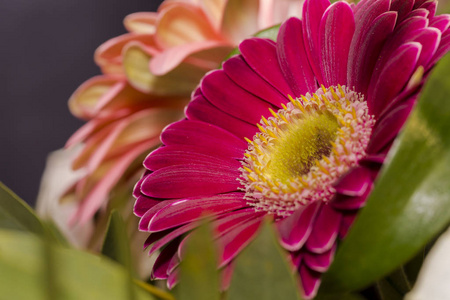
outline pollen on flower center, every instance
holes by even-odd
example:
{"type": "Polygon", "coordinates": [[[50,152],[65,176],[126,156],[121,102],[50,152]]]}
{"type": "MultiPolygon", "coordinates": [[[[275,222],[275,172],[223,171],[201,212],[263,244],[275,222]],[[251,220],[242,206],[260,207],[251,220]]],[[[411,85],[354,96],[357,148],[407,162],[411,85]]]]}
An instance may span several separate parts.
{"type": "Polygon", "coordinates": [[[374,117],[368,114],[367,105],[362,96],[345,87],[331,87],[327,90],[324,86],[312,95],[308,94],[296,99],[289,97],[291,101],[277,112],[270,110],[272,116],[267,119],[262,117],[261,124],[257,124],[260,131],[254,136],[253,140],[247,139],[249,146],[242,164],[240,181],[246,193],[245,199],[258,210],[263,210],[281,217],[290,215],[295,209],[312,201],[330,201],[334,193],[333,183],[353,166],[364,156],[374,123],[374,117]]]}

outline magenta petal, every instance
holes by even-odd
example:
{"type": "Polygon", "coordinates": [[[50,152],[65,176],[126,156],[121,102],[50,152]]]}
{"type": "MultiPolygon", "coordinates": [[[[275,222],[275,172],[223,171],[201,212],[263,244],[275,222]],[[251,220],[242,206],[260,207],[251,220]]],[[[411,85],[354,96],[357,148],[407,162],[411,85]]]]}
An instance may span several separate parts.
{"type": "Polygon", "coordinates": [[[250,220],[255,218],[259,218],[266,214],[265,212],[255,212],[254,208],[247,208],[237,211],[233,211],[225,215],[222,215],[221,218],[214,222],[213,224],[215,231],[215,237],[219,237],[225,234],[240,224],[249,222],[250,220]]]}
{"type": "Polygon", "coordinates": [[[386,12],[377,17],[371,24],[366,36],[362,39],[358,53],[358,55],[348,64],[349,86],[355,86],[356,90],[357,91],[365,94],[371,78],[373,70],[380,55],[381,50],[387,38],[392,32],[396,23],[397,17],[396,12],[386,12]]]}
{"type": "Polygon", "coordinates": [[[421,8],[422,9],[415,9],[408,14],[407,17],[408,18],[412,18],[416,17],[427,18],[429,14],[429,11],[425,9],[421,8]]]}
{"type": "Polygon", "coordinates": [[[373,110],[369,113],[373,113],[377,118],[383,109],[401,90],[406,84],[415,68],[422,46],[416,42],[410,42],[412,43],[407,43],[398,48],[390,59],[383,68],[379,76],[372,79],[368,90],[368,100],[369,107],[373,110]]]}
{"type": "Polygon", "coordinates": [[[239,183],[236,179],[241,175],[238,169],[211,167],[199,165],[176,165],[160,169],[149,175],[144,181],[141,189],[142,193],[148,196],[156,198],[180,198],[210,195],[235,191],[239,188],[239,183]]]}
{"type": "Polygon", "coordinates": [[[238,169],[241,167],[241,163],[234,159],[226,157],[220,158],[201,153],[197,153],[180,150],[175,150],[168,146],[159,148],[148,155],[143,164],[148,169],[154,171],[170,166],[181,165],[201,165],[213,167],[222,167],[233,169],[238,169]]]}
{"type": "Polygon", "coordinates": [[[430,20],[430,22],[429,26],[432,27],[436,28],[442,32],[440,33],[443,33],[449,28],[450,24],[450,15],[446,14],[444,15],[440,15],[435,17],[430,20]]]}
{"type": "Polygon", "coordinates": [[[345,85],[347,82],[347,66],[349,50],[355,28],[355,23],[352,10],[346,2],[336,2],[326,10],[322,18],[319,31],[320,37],[319,43],[320,49],[321,65],[320,63],[324,83],[326,87],[333,86],[340,84],[345,85]]]}
{"type": "Polygon", "coordinates": [[[247,143],[229,132],[223,129],[213,125],[198,121],[187,120],[183,120],[178,122],[173,123],[164,129],[161,135],[161,141],[166,145],[178,145],[197,146],[203,148],[202,153],[209,153],[222,156],[226,156],[239,159],[243,159],[244,151],[248,147],[247,143]]]}
{"type": "Polygon", "coordinates": [[[392,0],[390,11],[397,11],[398,13],[398,20],[401,21],[410,13],[413,7],[415,1],[413,0],[392,0]]]}
{"type": "Polygon", "coordinates": [[[299,97],[309,92],[314,92],[317,88],[314,76],[308,61],[303,42],[302,24],[301,20],[295,18],[291,18],[284,22],[279,31],[277,42],[277,52],[279,63],[285,78],[294,92],[294,98],[299,97]]]}
{"type": "Polygon", "coordinates": [[[142,231],[148,231],[148,227],[150,222],[153,217],[160,209],[177,201],[179,200],[165,200],[163,201],[159,201],[159,203],[150,208],[141,218],[139,222],[139,230],[142,231]]]}
{"type": "Polygon", "coordinates": [[[434,17],[436,12],[437,6],[437,1],[433,0],[431,0],[423,3],[420,7],[421,8],[425,9],[430,12],[429,13],[428,18],[430,18],[430,19],[434,17]]]}
{"type": "Polygon", "coordinates": [[[168,276],[168,268],[171,261],[175,254],[176,255],[177,255],[177,251],[179,244],[179,240],[178,240],[171,243],[166,247],[161,252],[155,262],[153,267],[152,276],[153,279],[166,279],[168,276]]]}
{"type": "Polygon", "coordinates": [[[353,213],[349,213],[343,214],[342,219],[342,220],[339,231],[339,238],[342,239],[346,236],[353,223],[356,218],[357,214],[356,212],[351,212],[353,213]]]}
{"type": "Polygon", "coordinates": [[[244,193],[232,193],[228,194],[221,194],[208,197],[194,198],[176,201],[158,211],[151,220],[149,226],[149,231],[159,231],[178,226],[199,220],[209,215],[216,215],[244,207],[247,205],[243,198],[244,193]]]}
{"type": "Polygon", "coordinates": [[[290,100],[288,100],[287,95],[282,94],[275,88],[256,73],[253,70],[243,59],[241,55],[239,55],[231,58],[223,63],[223,69],[230,79],[234,81],[238,85],[244,88],[251,93],[260,98],[274,105],[279,108],[282,108],[281,103],[285,103],[290,100]]]}
{"type": "Polygon", "coordinates": [[[329,250],[321,254],[318,254],[306,252],[304,255],[304,257],[303,261],[311,270],[322,273],[326,271],[329,267],[331,263],[333,260],[336,249],[336,244],[334,244],[334,246],[329,250]]]}
{"type": "Polygon", "coordinates": [[[280,235],[280,244],[286,249],[290,251],[295,251],[300,249],[304,244],[310,235],[312,229],[312,225],[315,219],[316,215],[319,210],[320,202],[317,201],[309,204],[296,210],[292,215],[276,223],[278,231],[280,235]]]}
{"type": "Polygon", "coordinates": [[[228,131],[240,138],[249,137],[247,138],[252,138],[258,129],[257,127],[241,120],[219,109],[213,105],[208,101],[201,95],[200,95],[192,99],[187,107],[185,113],[188,119],[201,121],[215,125],[228,131]]]}
{"type": "MultiPolygon", "coordinates": [[[[390,0],[376,0],[374,1],[370,1],[362,2],[357,5],[357,10],[354,15],[355,23],[355,32],[351,44],[349,54],[349,66],[353,66],[357,63],[355,61],[360,58],[360,53],[361,45],[364,41],[366,37],[367,33],[371,28],[370,26],[377,17],[386,12],[389,11],[390,5],[390,0]],[[364,5],[364,8],[358,9],[361,5],[364,5]]],[[[354,76],[350,75],[349,82],[350,87],[354,86],[357,80],[354,76]]]]}
{"type": "Polygon", "coordinates": [[[426,69],[428,69],[438,62],[438,60],[442,58],[450,49],[450,30],[447,30],[442,36],[440,45],[439,46],[436,52],[431,60],[428,65],[426,69]]]}
{"type": "Polygon", "coordinates": [[[276,109],[275,107],[255,96],[234,83],[226,74],[223,70],[217,70],[210,73],[202,80],[201,85],[202,93],[208,101],[221,110],[233,116],[251,124],[257,123],[261,120],[261,116],[269,116],[270,114],[269,108],[276,109]]]}
{"type": "Polygon", "coordinates": [[[153,199],[141,195],[139,196],[138,196],[135,202],[134,209],[134,215],[135,213],[138,217],[142,217],[149,209],[162,202],[161,201],[153,199]]]}
{"type": "Polygon", "coordinates": [[[179,281],[178,274],[177,270],[171,272],[167,279],[167,285],[168,289],[172,289],[178,282],[179,281]]]}
{"type": "Polygon", "coordinates": [[[172,229],[164,231],[150,233],[147,239],[145,240],[144,245],[144,250],[151,245],[169,233],[174,230],[172,229]]]}
{"type": "Polygon", "coordinates": [[[366,151],[369,154],[376,154],[381,150],[398,135],[399,132],[406,121],[412,109],[414,102],[409,100],[408,103],[403,104],[392,110],[385,116],[378,121],[373,130],[372,136],[366,151]]]}
{"type": "Polygon", "coordinates": [[[320,285],[321,279],[321,275],[322,273],[314,271],[309,268],[304,264],[302,263],[299,269],[300,285],[301,283],[302,290],[304,294],[303,297],[306,299],[310,299],[314,298],[320,285]]]}
{"type": "Polygon", "coordinates": [[[441,40],[441,33],[437,28],[430,27],[422,30],[414,40],[415,42],[419,42],[422,46],[421,52],[417,62],[417,66],[427,66],[429,62],[433,56],[435,54],[441,40]]]}
{"type": "Polygon", "coordinates": [[[364,206],[366,202],[368,196],[371,191],[373,186],[373,185],[372,181],[370,183],[363,195],[357,196],[350,196],[339,194],[337,194],[330,204],[333,208],[340,210],[355,210],[360,208],[364,206]]]}
{"type": "Polygon", "coordinates": [[[323,204],[321,209],[318,213],[311,232],[310,236],[306,242],[306,246],[309,251],[316,253],[323,253],[327,251],[332,247],[335,242],[336,238],[338,234],[339,228],[341,222],[342,214],[334,209],[333,209],[331,205],[323,204]]]}
{"type": "Polygon", "coordinates": [[[292,95],[294,94],[284,77],[278,62],[275,43],[269,40],[257,38],[252,38],[243,41],[239,46],[239,48],[246,63],[258,74],[275,88],[279,90],[284,95],[292,95]],[[254,49],[258,49],[258,51],[254,51],[254,49]]]}
{"type": "Polygon", "coordinates": [[[262,218],[258,218],[243,225],[237,227],[219,238],[218,240],[221,250],[221,254],[219,258],[219,267],[222,267],[226,265],[241,251],[251,242],[256,235],[261,224],[263,219],[262,218]]]}
{"type": "Polygon", "coordinates": [[[323,82],[320,66],[320,56],[316,53],[320,53],[319,40],[319,34],[320,22],[325,11],[331,3],[327,0],[305,0],[303,7],[302,17],[303,27],[303,34],[305,49],[313,71],[319,83],[322,84],[323,82]]]}
{"type": "MultiPolygon", "coordinates": [[[[188,224],[175,229],[168,233],[167,234],[167,230],[162,232],[165,232],[165,235],[161,237],[161,238],[154,242],[150,250],[149,251],[149,255],[153,254],[154,252],[159,250],[164,246],[173,240],[185,233],[186,233],[191,230],[198,226],[198,224],[194,223],[190,223],[188,224]]],[[[156,234],[161,233],[159,232],[155,232],[156,234]]]]}
{"type": "Polygon", "coordinates": [[[344,195],[351,196],[360,196],[364,194],[366,190],[370,185],[372,181],[371,179],[371,175],[369,170],[363,167],[354,167],[348,172],[340,178],[334,185],[336,192],[344,195]]]}
{"type": "Polygon", "coordinates": [[[225,291],[229,289],[231,282],[234,269],[234,265],[231,261],[230,263],[223,267],[220,274],[221,276],[221,283],[220,288],[221,286],[221,291],[225,291]]]}

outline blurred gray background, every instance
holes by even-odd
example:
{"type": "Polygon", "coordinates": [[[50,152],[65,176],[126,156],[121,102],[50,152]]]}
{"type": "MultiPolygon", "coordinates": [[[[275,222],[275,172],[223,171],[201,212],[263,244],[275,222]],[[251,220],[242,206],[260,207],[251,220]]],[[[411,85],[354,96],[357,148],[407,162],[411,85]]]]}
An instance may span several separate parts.
{"type": "Polygon", "coordinates": [[[46,0],[15,0],[13,1],[0,1],[0,145],[0,180],[30,204],[34,204],[47,155],[51,151],[61,148],[72,133],[84,123],[71,115],[67,107],[67,101],[73,91],[84,81],[90,77],[99,74],[99,70],[93,61],[93,52],[103,41],[126,32],[121,22],[128,13],[140,11],[155,11],[162,0],[86,0],[68,1],[46,0]]]}

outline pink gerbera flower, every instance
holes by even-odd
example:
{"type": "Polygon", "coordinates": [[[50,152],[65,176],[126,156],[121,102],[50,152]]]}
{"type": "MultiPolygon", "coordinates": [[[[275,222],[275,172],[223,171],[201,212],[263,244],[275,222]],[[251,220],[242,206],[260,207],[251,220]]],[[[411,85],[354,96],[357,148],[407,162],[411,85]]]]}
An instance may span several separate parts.
{"type": "Polygon", "coordinates": [[[151,246],[150,253],[161,250],[153,269],[153,279],[168,279],[168,286],[175,284],[180,250],[188,233],[196,228],[198,220],[208,214],[212,217],[216,240],[220,246],[220,267],[226,269],[241,250],[254,238],[264,217],[270,214],[280,235],[280,243],[290,254],[292,263],[298,271],[304,297],[311,298],[316,294],[322,273],[326,271],[333,259],[337,239],[345,236],[359,209],[364,205],[388,151],[414,105],[425,77],[436,62],[450,48],[449,15],[435,16],[436,1],[412,0],[364,0],[354,6],[341,1],[332,5],[326,0],[308,0],[304,3],[302,20],[291,18],[281,26],[276,42],[258,38],[247,39],[239,45],[241,54],[226,60],[222,69],[211,72],[204,77],[186,110],[186,119],[169,125],[160,136],[164,146],[150,154],[143,163],[147,171],[135,187],[135,214],[141,217],[139,229],[151,233],[144,246],[151,246]]]}

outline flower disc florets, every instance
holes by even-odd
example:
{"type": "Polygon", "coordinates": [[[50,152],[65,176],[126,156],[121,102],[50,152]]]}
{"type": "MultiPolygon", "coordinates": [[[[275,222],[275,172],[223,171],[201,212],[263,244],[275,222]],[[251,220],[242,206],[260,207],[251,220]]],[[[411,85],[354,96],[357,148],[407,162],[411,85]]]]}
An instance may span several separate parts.
{"type": "Polygon", "coordinates": [[[330,201],[335,192],[332,184],[365,156],[365,150],[368,144],[375,121],[374,116],[369,115],[367,104],[362,95],[358,94],[350,89],[342,86],[326,88],[322,86],[316,93],[306,95],[296,99],[289,97],[291,101],[276,113],[271,109],[272,116],[267,119],[262,117],[261,124],[257,124],[260,131],[251,140],[247,139],[249,146],[242,164],[240,181],[246,193],[245,197],[249,204],[258,209],[283,217],[291,215],[293,211],[313,201],[330,201]]]}

